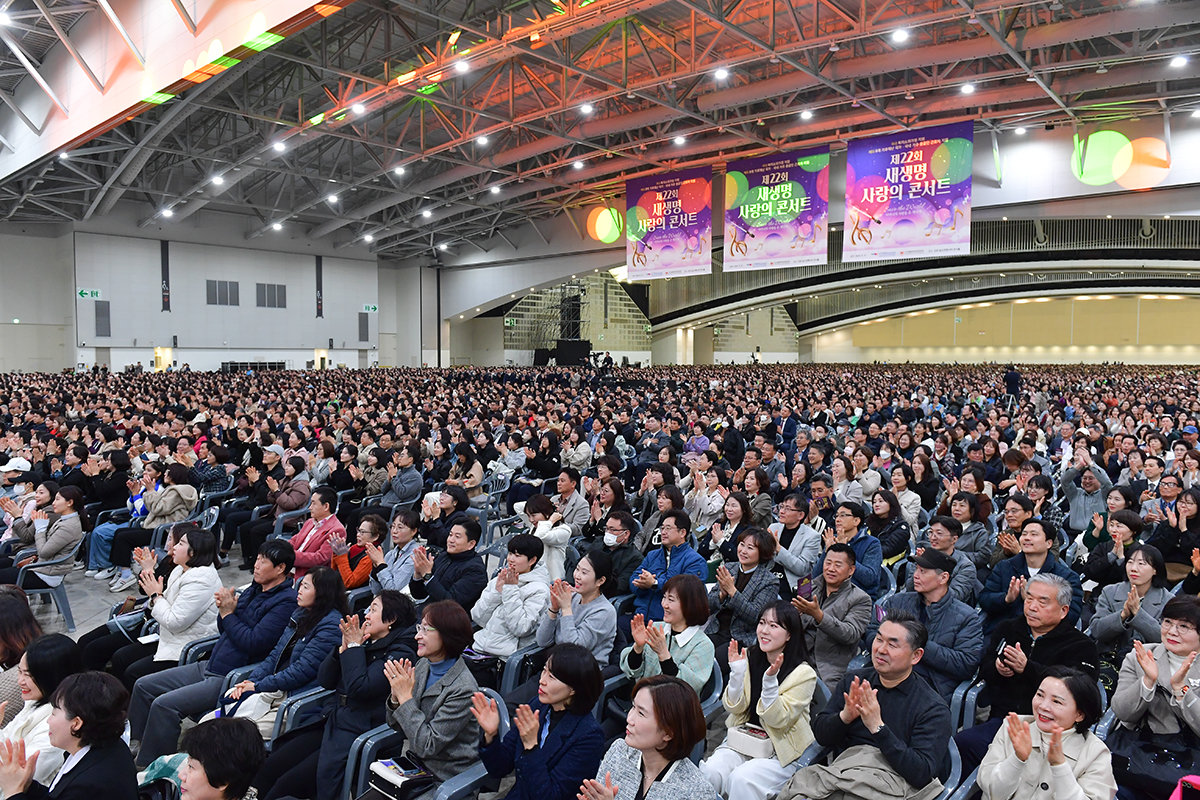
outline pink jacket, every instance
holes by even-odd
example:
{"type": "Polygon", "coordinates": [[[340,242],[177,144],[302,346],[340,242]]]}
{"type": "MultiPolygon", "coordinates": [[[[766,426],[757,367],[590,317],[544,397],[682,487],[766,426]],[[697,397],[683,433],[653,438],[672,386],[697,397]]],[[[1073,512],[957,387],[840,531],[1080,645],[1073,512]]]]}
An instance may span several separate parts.
{"type": "Polygon", "coordinates": [[[294,573],[297,584],[310,569],[320,566],[330,566],[332,557],[331,536],[335,532],[344,538],[346,534],[345,528],[335,515],[330,515],[318,523],[310,517],[290,540],[296,552],[294,573]]]}

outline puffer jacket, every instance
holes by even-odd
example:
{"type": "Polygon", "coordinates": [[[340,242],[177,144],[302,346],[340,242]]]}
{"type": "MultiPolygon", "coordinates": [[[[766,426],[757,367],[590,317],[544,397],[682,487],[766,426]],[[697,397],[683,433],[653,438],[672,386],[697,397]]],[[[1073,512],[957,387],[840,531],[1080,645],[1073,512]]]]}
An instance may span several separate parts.
{"type": "Polygon", "coordinates": [[[532,570],[519,576],[517,586],[505,586],[503,591],[497,590],[495,580],[490,581],[471,610],[472,620],[482,628],[475,635],[473,648],[492,655],[505,657],[522,648],[534,644],[538,621],[548,608],[550,595],[550,578],[544,565],[538,563],[532,570]]]}
{"type": "MultiPolygon", "coordinates": [[[[69,514],[60,517],[50,525],[49,521],[35,520],[35,545],[37,552],[37,561],[46,562],[63,556],[81,540],[83,535],[79,514],[69,514]]],[[[35,567],[34,571],[41,575],[54,576],[65,576],[73,570],[72,564],[68,562],[41,568],[35,567]]]]}
{"type": "Polygon", "coordinates": [[[307,505],[311,497],[311,488],[307,471],[302,473],[290,479],[286,479],[281,483],[277,491],[269,492],[266,501],[274,505],[273,516],[278,516],[283,513],[297,510],[307,505]]]}
{"type": "Polygon", "coordinates": [[[171,573],[166,583],[163,596],[153,601],[151,615],[159,624],[159,640],[154,661],[177,661],[183,646],[188,642],[217,634],[217,611],[213,594],[222,587],[222,582],[215,568],[211,565],[186,569],[177,565],[171,573]]]}
{"type": "Polygon", "coordinates": [[[318,686],[318,671],[329,653],[337,648],[341,640],[340,628],[341,614],[336,610],[330,610],[307,634],[300,636],[297,630],[297,623],[308,610],[299,608],[292,616],[285,631],[267,658],[258,664],[247,679],[255,683],[256,691],[265,692],[270,691],[300,692],[318,686]],[[289,645],[293,640],[290,655],[284,664],[284,655],[289,645]]]}
{"type": "Polygon", "coordinates": [[[160,525],[181,521],[187,517],[195,507],[199,497],[197,489],[189,484],[165,485],[160,489],[143,491],[142,497],[148,512],[142,521],[142,527],[151,530],[160,525]]]}

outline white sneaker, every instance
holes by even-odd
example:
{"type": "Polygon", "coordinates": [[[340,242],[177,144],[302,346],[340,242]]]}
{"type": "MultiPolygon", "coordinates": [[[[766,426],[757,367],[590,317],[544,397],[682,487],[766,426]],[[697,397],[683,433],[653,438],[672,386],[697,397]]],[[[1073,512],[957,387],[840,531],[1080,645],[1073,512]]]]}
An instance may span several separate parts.
{"type": "Polygon", "coordinates": [[[131,575],[129,578],[117,578],[110,587],[110,592],[117,593],[123,592],[135,586],[138,580],[136,576],[131,575]]]}
{"type": "Polygon", "coordinates": [[[111,583],[113,580],[120,572],[119,568],[114,567],[110,567],[105,569],[96,571],[93,575],[91,572],[84,574],[89,574],[97,580],[106,580],[111,583]]]}
{"type": "Polygon", "coordinates": [[[95,577],[100,570],[94,569],[89,569],[84,572],[85,577],[95,577]]]}

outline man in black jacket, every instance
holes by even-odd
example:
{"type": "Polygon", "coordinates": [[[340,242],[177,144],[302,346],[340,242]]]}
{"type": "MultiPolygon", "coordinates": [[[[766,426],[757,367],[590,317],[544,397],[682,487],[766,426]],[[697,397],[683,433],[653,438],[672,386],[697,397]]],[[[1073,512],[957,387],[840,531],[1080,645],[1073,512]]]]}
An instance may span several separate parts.
{"type": "Polygon", "coordinates": [[[890,612],[883,621],[872,645],[872,667],[845,674],[825,709],[814,719],[812,726],[817,742],[837,753],[830,766],[816,765],[799,769],[777,797],[781,800],[853,796],[857,787],[870,784],[878,796],[907,797],[924,790],[937,794],[929,785],[949,775],[948,743],[952,730],[948,705],[924,679],[913,673],[913,667],[921,660],[927,635],[925,627],[908,613],[890,612]]]}
{"type": "Polygon", "coordinates": [[[1048,572],[1040,572],[1029,579],[1024,589],[1024,617],[999,623],[985,647],[979,675],[986,683],[986,694],[990,699],[990,714],[987,722],[963,730],[954,737],[962,756],[964,774],[978,766],[1008,713],[1032,714],[1032,700],[1049,666],[1067,666],[1077,668],[1096,678],[1099,658],[1095,641],[1076,629],[1068,617],[1072,596],[1072,586],[1064,577],[1048,572]]]}
{"type": "Polygon", "coordinates": [[[424,546],[418,547],[413,554],[414,571],[412,580],[409,585],[413,599],[419,602],[427,600],[436,601],[447,599],[455,600],[469,613],[487,585],[487,573],[483,559],[476,553],[475,548],[481,536],[481,527],[475,519],[468,518],[454,524],[447,535],[445,551],[432,559],[424,546]]]}

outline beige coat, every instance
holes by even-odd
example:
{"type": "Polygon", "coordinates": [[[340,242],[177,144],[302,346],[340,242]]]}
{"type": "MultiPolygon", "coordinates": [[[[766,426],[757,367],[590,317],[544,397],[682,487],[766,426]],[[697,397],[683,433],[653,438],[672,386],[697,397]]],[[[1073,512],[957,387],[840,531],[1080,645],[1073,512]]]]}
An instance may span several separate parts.
{"type": "Polygon", "coordinates": [[[148,515],[142,520],[142,527],[151,530],[162,524],[177,522],[187,518],[198,502],[198,493],[195,487],[188,484],[165,485],[160,489],[147,489],[142,496],[148,515]]]}
{"type": "MultiPolygon", "coordinates": [[[[802,663],[790,672],[779,686],[779,695],[771,705],[765,708],[760,697],[756,709],[762,726],[768,734],[774,747],[776,756],[781,765],[786,765],[797,759],[814,740],[814,735],[810,725],[810,707],[816,685],[817,675],[810,665],[802,663]]],[[[746,673],[739,695],[733,698],[728,688],[723,694],[722,701],[729,713],[726,723],[728,728],[735,728],[748,722],[751,691],[751,677],[746,673]]]]}
{"type": "MultiPolygon", "coordinates": [[[[35,544],[38,562],[50,561],[64,555],[79,543],[83,536],[80,518],[77,514],[60,518],[52,522],[48,527],[41,531],[35,530],[35,544]]],[[[66,575],[72,571],[73,566],[69,561],[48,567],[35,569],[41,575],[66,575]]]]}
{"type": "Polygon", "coordinates": [[[1063,735],[1063,752],[1067,761],[1058,767],[1051,767],[1046,757],[1047,740],[1037,726],[1032,715],[1025,715],[1020,718],[1029,724],[1032,743],[1032,754],[1023,764],[1016,756],[1005,724],[998,731],[979,768],[977,782],[986,800],[1111,800],[1117,790],[1109,751],[1103,742],[1090,732],[1082,735],[1072,730],[1063,735]]]}

